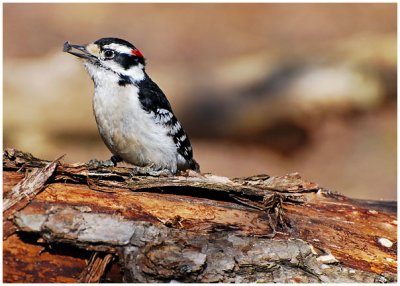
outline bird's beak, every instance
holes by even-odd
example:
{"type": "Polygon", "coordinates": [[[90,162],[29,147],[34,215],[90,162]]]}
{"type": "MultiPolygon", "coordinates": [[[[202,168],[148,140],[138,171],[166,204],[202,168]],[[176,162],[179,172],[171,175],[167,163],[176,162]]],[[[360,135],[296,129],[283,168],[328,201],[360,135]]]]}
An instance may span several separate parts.
{"type": "Polygon", "coordinates": [[[63,52],[66,52],[78,57],[81,58],[93,61],[96,60],[97,60],[97,58],[89,52],[87,50],[85,46],[76,45],[72,45],[68,42],[65,42],[63,48],[63,52]],[[74,49],[78,51],[73,51],[74,49]]]}

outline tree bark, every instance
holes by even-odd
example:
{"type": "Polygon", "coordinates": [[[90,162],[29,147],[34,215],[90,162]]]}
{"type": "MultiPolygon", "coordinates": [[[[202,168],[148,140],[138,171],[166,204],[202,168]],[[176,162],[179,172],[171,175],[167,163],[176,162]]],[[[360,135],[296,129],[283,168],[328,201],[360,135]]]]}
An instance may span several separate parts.
{"type": "Polygon", "coordinates": [[[64,164],[58,159],[52,162],[38,159],[29,154],[7,148],[3,154],[3,282],[251,282],[397,282],[397,228],[396,203],[354,200],[329,191],[303,179],[296,173],[278,177],[263,175],[231,179],[210,174],[198,174],[191,171],[170,177],[130,176],[130,168],[97,166],[86,164],[64,164]]]}

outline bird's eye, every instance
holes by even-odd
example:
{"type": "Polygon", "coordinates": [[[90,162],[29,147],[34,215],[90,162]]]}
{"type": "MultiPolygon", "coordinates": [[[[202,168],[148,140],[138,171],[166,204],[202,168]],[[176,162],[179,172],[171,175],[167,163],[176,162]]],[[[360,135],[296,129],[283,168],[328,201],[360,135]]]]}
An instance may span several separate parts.
{"type": "Polygon", "coordinates": [[[104,56],[107,58],[111,58],[114,57],[114,52],[111,50],[105,50],[104,52],[104,56]]]}

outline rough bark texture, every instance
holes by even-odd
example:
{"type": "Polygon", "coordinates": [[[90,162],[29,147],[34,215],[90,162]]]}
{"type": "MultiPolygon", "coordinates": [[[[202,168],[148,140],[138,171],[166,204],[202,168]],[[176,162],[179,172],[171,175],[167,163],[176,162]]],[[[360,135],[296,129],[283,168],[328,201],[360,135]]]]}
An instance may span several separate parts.
{"type": "Polygon", "coordinates": [[[191,172],[172,177],[130,176],[129,168],[113,167],[101,167],[82,164],[66,165],[57,160],[52,162],[36,159],[31,155],[12,149],[5,149],[3,156],[3,256],[4,282],[206,282],[391,282],[397,280],[397,228],[396,203],[374,202],[353,200],[321,188],[316,184],[302,180],[297,173],[275,178],[265,175],[234,179],[191,172]]]}

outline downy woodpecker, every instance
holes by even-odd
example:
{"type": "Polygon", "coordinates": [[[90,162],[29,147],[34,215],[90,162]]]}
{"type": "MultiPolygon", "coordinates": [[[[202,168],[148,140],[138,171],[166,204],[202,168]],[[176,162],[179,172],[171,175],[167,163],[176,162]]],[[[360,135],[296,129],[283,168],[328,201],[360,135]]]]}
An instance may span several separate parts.
{"type": "Polygon", "coordinates": [[[93,109],[99,132],[104,142],[113,155],[111,159],[115,166],[120,160],[138,166],[145,173],[156,175],[165,172],[174,174],[178,171],[189,169],[199,171],[199,166],[193,158],[193,151],[188,137],[172,110],[169,101],[157,84],[152,81],[145,71],[145,60],[143,54],[132,44],[124,40],[116,38],[103,38],[85,46],[77,45],[72,45],[66,42],[63,51],[69,53],[82,59],[86,68],[94,83],[93,109]]]}

